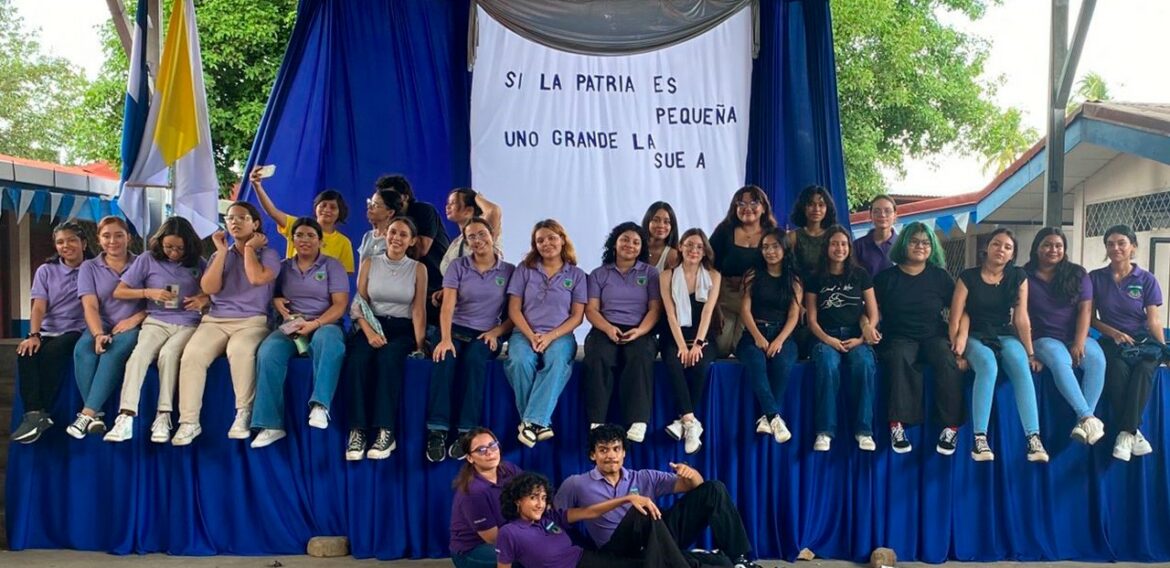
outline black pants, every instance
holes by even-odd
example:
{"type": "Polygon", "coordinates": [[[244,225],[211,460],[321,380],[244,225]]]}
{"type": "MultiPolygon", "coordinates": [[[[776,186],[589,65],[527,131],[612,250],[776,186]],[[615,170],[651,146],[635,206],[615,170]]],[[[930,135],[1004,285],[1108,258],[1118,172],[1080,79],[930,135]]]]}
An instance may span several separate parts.
{"type": "Polygon", "coordinates": [[[20,392],[25,412],[46,411],[50,408],[56,397],[61,384],[63,371],[72,364],[74,347],[81,335],[81,332],[71,332],[59,336],[49,337],[42,337],[40,349],[30,356],[18,356],[17,360],[20,383],[20,392]]]}
{"type": "Polygon", "coordinates": [[[878,346],[877,355],[888,384],[888,421],[909,424],[923,423],[923,378],[922,367],[924,363],[930,366],[935,384],[934,397],[934,418],[942,427],[956,427],[965,422],[965,410],[962,377],[949,342],[945,337],[928,338],[920,341],[898,337],[886,337],[878,346]]]}
{"type": "Polygon", "coordinates": [[[459,411],[457,427],[460,432],[466,432],[480,425],[481,420],[488,361],[497,357],[499,352],[499,343],[494,351],[478,336],[483,332],[452,324],[452,343],[455,351],[433,366],[430,382],[426,423],[428,430],[450,431],[453,406],[459,411]]]}
{"type": "Polygon", "coordinates": [[[663,336],[661,349],[663,362],[666,366],[680,416],[694,412],[696,407],[701,404],[701,400],[706,388],[710,366],[716,357],[716,347],[709,342],[703,349],[703,354],[699,362],[691,367],[684,367],[678,356],[678,347],[672,336],[668,334],[663,336]]]}
{"type": "Polygon", "coordinates": [[[356,333],[350,339],[347,346],[347,366],[350,378],[350,395],[349,424],[351,429],[380,428],[394,429],[404,379],[406,358],[416,347],[412,322],[405,318],[379,318],[388,343],[377,350],[369,344],[364,333],[356,333]]]}
{"type": "Polygon", "coordinates": [[[625,518],[633,518],[628,551],[620,554],[604,549],[597,551],[585,549],[578,564],[579,568],[690,568],[694,566],[679,548],[663,520],[652,520],[632,507],[625,518]]]}
{"type": "Polygon", "coordinates": [[[654,338],[649,334],[639,337],[632,342],[621,344],[614,343],[600,330],[592,329],[587,336],[584,347],[584,363],[585,371],[583,384],[587,421],[591,423],[605,423],[616,374],[621,371],[620,399],[623,416],[627,424],[638,422],[650,422],[653,382],[653,362],[656,348],[654,338]]]}
{"type": "Polygon", "coordinates": [[[1116,425],[1118,431],[1137,432],[1145,409],[1152,393],[1153,379],[1158,365],[1157,361],[1138,358],[1126,358],[1121,355],[1121,350],[1115,342],[1104,336],[1098,340],[1106,359],[1106,371],[1104,393],[1111,403],[1112,415],[1111,423],[1116,425]]]}
{"type": "MultiPolygon", "coordinates": [[[[669,509],[663,512],[662,522],[673,538],[676,549],[688,549],[696,541],[707,527],[711,528],[714,546],[731,559],[749,556],[751,549],[744,525],[722,482],[715,480],[708,480],[696,488],[686,493],[669,509]]],[[[621,556],[635,554],[646,540],[645,532],[653,529],[650,519],[631,507],[610,538],[599,550],[621,556]]],[[[692,560],[691,565],[698,565],[697,561],[692,560]]]]}

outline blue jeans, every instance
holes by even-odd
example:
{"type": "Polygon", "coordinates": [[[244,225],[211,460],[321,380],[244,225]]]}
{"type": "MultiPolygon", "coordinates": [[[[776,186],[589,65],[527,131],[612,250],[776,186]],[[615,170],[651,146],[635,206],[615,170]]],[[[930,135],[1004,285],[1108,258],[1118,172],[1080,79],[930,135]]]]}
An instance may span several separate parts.
{"type": "MultiPolygon", "coordinates": [[[[1023,345],[1016,337],[1003,335],[997,337],[1001,345],[999,357],[1012,384],[1022,424],[1027,435],[1038,433],[1039,429],[1037,399],[1031,371],[1023,345]]],[[[997,358],[993,350],[974,338],[968,338],[965,355],[975,374],[972,398],[973,425],[975,434],[986,434],[993,402],[995,386],[998,376],[997,358]]]]}
{"type": "Polygon", "coordinates": [[[477,338],[482,332],[460,326],[452,325],[454,354],[447,354],[443,360],[435,364],[432,370],[430,387],[428,397],[427,430],[449,431],[451,420],[452,398],[461,398],[458,425],[459,432],[466,432],[480,425],[488,361],[495,358],[499,352],[499,341],[494,351],[482,340],[477,338]],[[460,393],[453,392],[452,387],[457,373],[462,379],[460,393]]]}
{"type": "MultiPolygon", "coordinates": [[[[816,368],[815,425],[817,433],[833,436],[837,425],[837,396],[840,384],[840,368],[843,362],[848,364],[850,381],[847,385],[847,394],[856,405],[856,415],[854,421],[854,433],[858,435],[872,435],[873,408],[875,392],[874,380],[876,367],[875,356],[871,346],[862,344],[845,353],[840,352],[819,340],[812,349],[811,358],[816,368]]],[[[843,330],[824,330],[833,337],[858,337],[860,333],[843,332],[843,330]]]]}
{"type": "Polygon", "coordinates": [[[1085,342],[1085,353],[1080,366],[1083,371],[1081,382],[1077,381],[1071,356],[1069,350],[1063,342],[1053,338],[1040,338],[1034,340],[1035,356],[1051,373],[1058,390],[1081,419],[1092,416],[1102,393],[1104,387],[1106,366],[1104,353],[1095,339],[1088,337],[1085,342]]]}
{"type": "Polygon", "coordinates": [[[495,545],[484,543],[465,553],[452,553],[451,557],[453,565],[457,568],[496,568],[497,564],[497,557],[495,549],[495,545]]]}
{"type": "Polygon", "coordinates": [[[75,376],[85,408],[99,411],[123,379],[126,364],[137,342],[139,327],[113,336],[113,340],[107,347],[105,353],[99,355],[94,351],[95,339],[89,330],[85,330],[76,344],[73,352],[75,376]]]}
{"type": "Polygon", "coordinates": [[[546,427],[551,425],[551,417],[559,397],[570,377],[577,348],[575,337],[571,334],[557,338],[548,346],[543,354],[536,353],[528,340],[522,333],[514,332],[509,339],[508,357],[504,364],[505,374],[515,393],[517,408],[522,421],[546,427]]]}
{"type": "MultiPolygon", "coordinates": [[[[284,405],[284,390],[289,360],[298,354],[294,341],[278,329],[271,332],[259,346],[257,354],[257,384],[251,426],[255,428],[283,429],[284,405]]],[[[309,343],[309,354],[312,360],[314,388],[310,403],[316,403],[328,409],[331,403],[338,381],[346,350],[343,330],[339,325],[331,324],[312,332],[309,343]]]]}
{"type": "MultiPolygon", "coordinates": [[[[757,347],[750,333],[745,330],[736,348],[735,357],[745,366],[745,372],[764,415],[769,417],[780,414],[780,404],[783,399],[789,376],[796,362],[798,349],[794,340],[790,338],[786,340],[780,351],[771,358],[767,358],[765,352],[757,347]]],[[[778,323],[769,323],[762,325],[757,322],[760,331],[769,343],[777,337],[783,326],[778,323]]]]}

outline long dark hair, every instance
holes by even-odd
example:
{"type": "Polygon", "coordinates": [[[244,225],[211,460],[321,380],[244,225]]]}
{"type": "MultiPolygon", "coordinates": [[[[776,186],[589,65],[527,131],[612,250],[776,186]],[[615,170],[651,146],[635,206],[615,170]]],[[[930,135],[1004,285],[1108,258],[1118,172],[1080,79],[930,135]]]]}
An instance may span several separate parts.
{"type": "Polygon", "coordinates": [[[458,201],[462,207],[471,207],[473,212],[472,217],[482,217],[484,213],[481,207],[477,204],[476,199],[477,193],[474,189],[467,187],[461,187],[450,190],[449,195],[458,195],[458,201]]]}
{"type": "Polygon", "coordinates": [[[676,213],[671,205],[664,201],[658,201],[651,204],[646,211],[642,220],[642,227],[648,235],[650,232],[650,222],[659,210],[663,210],[667,212],[671,225],[671,229],[665,240],[666,246],[677,249],[679,242],[679,230],[676,213]]]}
{"type": "Polygon", "coordinates": [[[636,223],[627,221],[620,224],[612,229],[605,241],[602,258],[602,265],[616,263],[616,251],[617,241],[624,232],[633,232],[638,235],[641,241],[641,247],[636,260],[642,262],[648,262],[649,254],[649,237],[644,229],[636,223]]]}
{"type": "Polygon", "coordinates": [[[851,278],[856,270],[861,270],[860,266],[856,263],[855,253],[850,232],[841,225],[834,224],[827,229],[824,236],[824,244],[823,244],[815,273],[819,277],[825,277],[830,274],[829,269],[830,262],[828,253],[831,239],[834,235],[840,234],[845,235],[849,248],[849,253],[844,262],[843,278],[851,278]]]}
{"type": "Polygon", "coordinates": [[[184,253],[180,265],[189,268],[197,267],[202,254],[202,243],[189,221],[181,216],[172,216],[164,221],[157,231],[150,238],[148,242],[148,250],[155,260],[162,261],[169,261],[163,249],[163,239],[168,236],[177,236],[183,241],[184,253]]]}
{"type": "Polygon", "coordinates": [[[805,209],[815,195],[820,195],[825,203],[826,207],[826,213],[820,224],[822,228],[827,228],[836,223],[836,209],[834,201],[828,189],[819,185],[811,185],[804,188],[800,193],[794,205],[790,218],[793,224],[800,228],[807,228],[808,220],[805,209]]]}
{"type": "MultiPolygon", "coordinates": [[[[59,224],[53,228],[52,233],[54,243],[57,233],[64,231],[68,231],[73,233],[78,237],[82,244],[83,261],[94,257],[89,245],[89,239],[83,228],[77,223],[67,221],[59,224]]],[[[54,245],[54,253],[45,260],[46,263],[64,262],[55,250],[54,245]]]]}
{"type": "Polygon", "coordinates": [[[745,285],[751,284],[759,274],[767,274],[767,264],[763,257],[762,249],[765,239],[771,237],[778,243],[782,250],[781,269],[780,281],[783,295],[779,300],[782,305],[790,302],[795,293],[796,286],[799,282],[794,261],[794,255],[786,248],[786,231],[778,227],[765,232],[761,237],[759,245],[760,255],[755,266],[747,271],[744,276],[745,285]]]}
{"type": "MultiPolygon", "coordinates": [[[[469,489],[470,482],[474,478],[476,470],[474,465],[468,460],[464,460],[465,462],[454,480],[452,484],[453,489],[460,492],[467,493],[469,489]]],[[[498,439],[492,430],[485,427],[477,427],[465,433],[462,433],[457,441],[465,455],[470,455],[472,451],[471,444],[473,439],[482,434],[490,435],[494,441],[498,443],[498,439]]],[[[499,477],[503,471],[502,467],[503,461],[501,451],[501,460],[499,465],[497,465],[497,483],[502,483],[504,480],[499,477]]]]}
{"type": "Polygon", "coordinates": [[[760,210],[759,221],[761,230],[766,231],[777,226],[770,202],[764,190],[756,185],[749,184],[742,187],[734,193],[727,213],[724,218],[717,226],[713,232],[730,231],[742,224],[737,213],[739,201],[746,195],[760,203],[760,210]]]}
{"type": "Polygon", "coordinates": [[[500,499],[501,513],[505,520],[514,520],[520,517],[519,511],[516,502],[533,493],[536,489],[544,488],[547,495],[551,497],[553,493],[552,485],[546,477],[538,473],[526,472],[518,475],[507,482],[502,489],[500,499]]]}
{"type": "Polygon", "coordinates": [[[1040,265],[1039,248],[1044,240],[1049,236],[1056,235],[1061,239],[1065,251],[1061,261],[1054,266],[1052,283],[1058,299],[1062,302],[1070,304],[1075,303],[1080,296],[1082,282],[1086,272],[1084,268],[1077,264],[1071,262],[1068,257],[1068,243],[1066,235],[1057,227],[1045,227],[1038,232],[1033,241],[1030,250],[1029,259],[1024,267],[1027,272],[1034,275],[1040,265]]]}

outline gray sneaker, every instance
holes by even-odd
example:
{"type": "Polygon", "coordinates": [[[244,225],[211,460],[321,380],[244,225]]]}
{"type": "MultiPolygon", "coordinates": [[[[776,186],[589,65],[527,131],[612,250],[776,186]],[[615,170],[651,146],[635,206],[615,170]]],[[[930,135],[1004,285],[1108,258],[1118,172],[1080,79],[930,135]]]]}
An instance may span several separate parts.
{"type": "Polygon", "coordinates": [[[53,424],[47,413],[40,411],[33,411],[24,414],[22,421],[15,431],[11,434],[11,440],[19,443],[30,444],[38,440],[44,431],[53,424]]]}

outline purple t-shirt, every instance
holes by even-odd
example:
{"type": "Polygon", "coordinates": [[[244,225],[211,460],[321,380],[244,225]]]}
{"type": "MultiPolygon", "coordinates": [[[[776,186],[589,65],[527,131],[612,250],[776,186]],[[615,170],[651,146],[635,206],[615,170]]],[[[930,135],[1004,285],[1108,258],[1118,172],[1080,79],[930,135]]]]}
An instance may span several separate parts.
{"type": "Polygon", "coordinates": [[[880,243],[875,243],[872,228],[866,235],[857,239],[853,243],[853,254],[858,264],[862,267],[873,277],[883,270],[894,265],[889,258],[889,253],[897,237],[897,231],[891,231],[891,236],[886,240],[880,243]]]}
{"type": "Polygon", "coordinates": [[[547,509],[538,523],[523,519],[517,519],[503,525],[500,529],[496,544],[497,562],[501,564],[520,564],[527,568],[575,568],[583,553],[582,549],[573,545],[566,529],[569,525],[566,511],[557,509],[551,510],[547,509]]]}
{"type": "Polygon", "coordinates": [[[1077,297],[1061,301],[1057,291],[1051,282],[1046,282],[1029,272],[1028,279],[1028,309],[1033,339],[1052,338],[1068,344],[1074,337],[1079,302],[1091,301],[1093,297],[1093,285],[1087,273],[1081,278],[1080,291],[1077,297]]]}
{"type": "MultiPolygon", "coordinates": [[[[113,297],[113,291],[121,280],[121,274],[117,273],[106,262],[104,252],[98,256],[83,262],[78,271],[77,292],[79,298],[93,294],[98,300],[99,310],[103,325],[107,331],[115,325],[141,311],[145,308],[145,303],[142,299],[128,300],[118,300],[113,297]]],[[[123,268],[123,274],[137,259],[130,254],[127,265],[123,268]]]]}
{"type": "MultiPolygon", "coordinates": [[[[558,490],[553,502],[556,509],[582,508],[630,494],[637,494],[653,499],[675,493],[674,488],[678,478],[675,473],[652,470],[629,470],[622,467],[620,479],[616,485],[611,485],[596,468],[588,472],[571,476],[566,479],[558,490]]],[[[596,546],[601,547],[607,543],[631,506],[627,504],[620,506],[596,519],[585,522],[586,530],[596,546]]]]}
{"type": "Polygon", "coordinates": [[[551,277],[546,277],[542,262],[538,261],[534,268],[529,268],[523,265],[517,266],[507,289],[508,295],[522,298],[522,314],[535,333],[546,333],[556,328],[568,319],[574,303],[586,304],[588,299],[587,294],[586,273],[575,265],[564,264],[561,270],[551,277]]]}
{"type": "Polygon", "coordinates": [[[46,263],[40,266],[35,273],[30,294],[31,298],[47,301],[47,307],[40,331],[47,336],[83,330],[86,326],[82,306],[77,292],[78,284],[79,268],[70,268],[61,261],[46,263]]]}
{"type": "Polygon", "coordinates": [[[1093,298],[1098,317],[1103,322],[1131,336],[1148,333],[1145,308],[1149,306],[1161,306],[1163,301],[1161,289],[1154,275],[1134,264],[1132,272],[1119,283],[1114,283],[1112,269],[1108,266],[1090,272],[1093,289],[1093,298]]]}
{"type": "Polygon", "coordinates": [[[588,277],[588,299],[600,299],[600,311],[603,317],[612,324],[621,327],[638,325],[647,314],[649,300],[660,300],[659,274],[656,268],[648,264],[639,261],[623,275],[614,264],[606,264],[595,269],[588,277]]]}
{"type": "Polygon", "coordinates": [[[200,259],[195,267],[187,267],[167,259],[159,261],[152,254],[146,253],[138,257],[122,274],[121,281],[133,289],[155,288],[164,290],[168,286],[178,284],[179,288],[178,308],[167,308],[163,303],[147,302],[146,309],[148,316],[171,325],[189,326],[198,325],[201,315],[199,311],[185,310],[182,306],[183,299],[201,294],[200,280],[206,267],[206,261],[200,259]]]}
{"type": "MultiPolygon", "coordinates": [[[[221,318],[235,318],[240,319],[262,315],[266,315],[274,294],[275,280],[261,286],[254,286],[248,281],[244,265],[244,258],[238,248],[233,245],[228,249],[222,276],[222,288],[218,293],[211,296],[213,304],[209,312],[210,316],[221,318]]],[[[255,252],[262,265],[278,275],[281,268],[281,256],[273,247],[267,246],[255,252]]],[[[220,252],[216,251],[209,260],[209,265],[220,252]]]]}
{"type": "Polygon", "coordinates": [[[456,490],[452,504],[449,547],[452,553],[465,554],[485,542],[477,533],[496,527],[502,527],[506,522],[501,513],[500,500],[503,485],[512,477],[522,472],[516,465],[501,461],[497,471],[497,483],[491,483],[475,473],[470,481],[466,492],[456,490]]]}
{"type": "Polygon", "coordinates": [[[286,259],[281,264],[280,273],[277,280],[281,296],[289,300],[289,312],[302,315],[306,320],[317,319],[328,310],[332,303],[332,293],[349,293],[349,277],[339,260],[321,253],[309,269],[303,272],[299,268],[296,257],[286,259]]]}
{"type": "Polygon", "coordinates": [[[442,287],[457,290],[457,300],[452,320],[453,324],[481,332],[490,330],[500,323],[503,314],[509,282],[515,270],[515,266],[497,258],[495,265],[481,274],[475,267],[473,256],[459,258],[451,262],[443,279],[442,287]]]}

